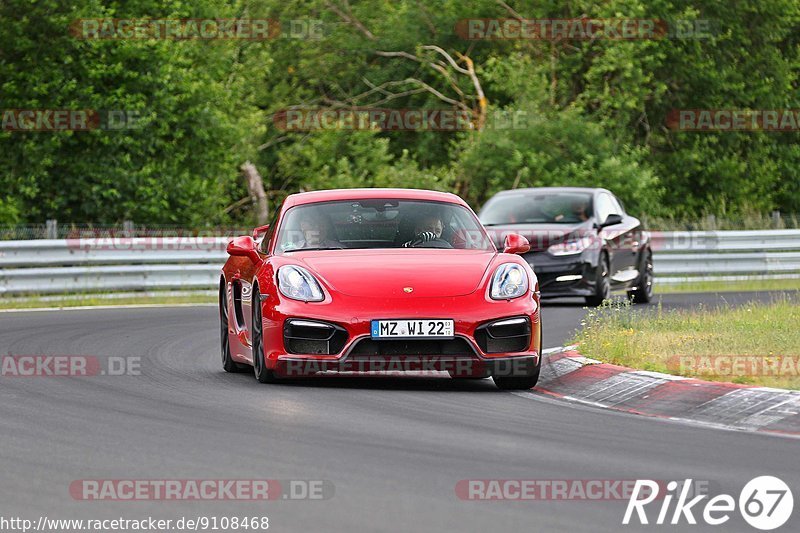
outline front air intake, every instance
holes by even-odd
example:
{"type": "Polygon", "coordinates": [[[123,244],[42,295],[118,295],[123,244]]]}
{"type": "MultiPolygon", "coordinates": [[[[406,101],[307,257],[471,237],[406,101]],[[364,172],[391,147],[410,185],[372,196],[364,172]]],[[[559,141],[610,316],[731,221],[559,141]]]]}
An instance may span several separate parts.
{"type": "Polygon", "coordinates": [[[515,317],[491,322],[481,325],[476,329],[475,338],[479,346],[484,353],[510,353],[527,351],[531,341],[531,324],[528,317],[515,317]]]}
{"type": "Polygon", "coordinates": [[[339,354],[345,346],[348,336],[345,329],[337,325],[319,321],[300,319],[291,319],[286,321],[283,332],[284,336],[284,344],[287,351],[292,354],[327,355],[339,354]]]}

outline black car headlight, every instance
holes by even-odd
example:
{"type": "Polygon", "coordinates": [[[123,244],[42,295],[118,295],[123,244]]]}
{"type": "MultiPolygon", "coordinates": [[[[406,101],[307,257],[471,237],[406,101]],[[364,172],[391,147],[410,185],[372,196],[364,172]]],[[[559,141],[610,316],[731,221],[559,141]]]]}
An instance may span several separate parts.
{"type": "Polygon", "coordinates": [[[547,252],[554,256],[563,256],[579,254],[593,245],[594,241],[595,240],[588,236],[577,239],[561,243],[554,244],[548,247],[547,252]]]}

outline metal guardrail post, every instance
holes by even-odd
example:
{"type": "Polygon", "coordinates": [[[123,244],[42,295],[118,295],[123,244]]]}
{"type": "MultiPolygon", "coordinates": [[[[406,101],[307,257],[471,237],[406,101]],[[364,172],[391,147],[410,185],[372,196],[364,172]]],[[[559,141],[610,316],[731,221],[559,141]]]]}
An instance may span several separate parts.
{"type": "Polygon", "coordinates": [[[58,227],[57,220],[53,219],[46,220],[46,239],[58,239],[58,227]]]}

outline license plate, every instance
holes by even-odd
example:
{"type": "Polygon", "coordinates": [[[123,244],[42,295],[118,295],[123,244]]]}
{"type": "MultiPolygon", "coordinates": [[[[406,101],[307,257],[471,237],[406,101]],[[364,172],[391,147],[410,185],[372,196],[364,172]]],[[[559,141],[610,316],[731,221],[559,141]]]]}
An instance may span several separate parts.
{"type": "Polygon", "coordinates": [[[454,320],[430,319],[417,320],[371,320],[371,337],[375,339],[398,338],[454,338],[454,320]]]}

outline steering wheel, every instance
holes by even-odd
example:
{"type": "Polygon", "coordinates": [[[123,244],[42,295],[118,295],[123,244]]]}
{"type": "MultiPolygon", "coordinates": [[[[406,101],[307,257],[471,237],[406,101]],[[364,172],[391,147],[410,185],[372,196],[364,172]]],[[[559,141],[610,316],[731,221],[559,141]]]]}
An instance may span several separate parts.
{"type": "Polygon", "coordinates": [[[411,247],[418,248],[430,248],[449,249],[454,247],[447,240],[440,238],[430,240],[417,242],[416,241],[411,244],[411,247]]]}

